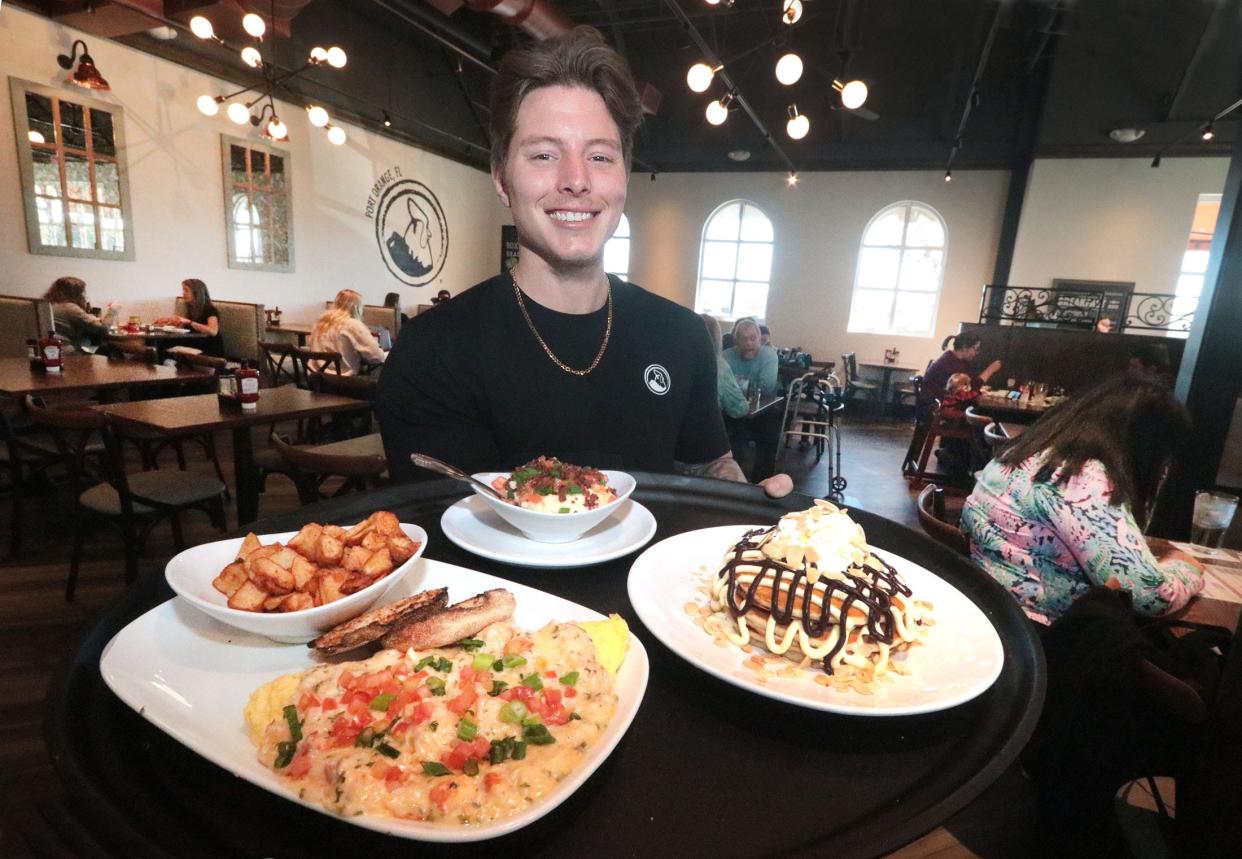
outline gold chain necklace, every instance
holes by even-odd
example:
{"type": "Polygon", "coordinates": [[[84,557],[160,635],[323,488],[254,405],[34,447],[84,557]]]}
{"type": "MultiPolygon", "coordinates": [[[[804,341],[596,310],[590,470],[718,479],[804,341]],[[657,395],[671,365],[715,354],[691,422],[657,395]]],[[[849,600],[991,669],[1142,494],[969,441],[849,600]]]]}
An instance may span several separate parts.
{"type": "Polygon", "coordinates": [[[613,321],[613,303],[610,279],[608,283],[607,304],[608,309],[605,333],[598,351],[590,365],[583,369],[575,369],[566,364],[555,355],[536,328],[528,312],[524,302],[521,290],[514,271],[510,269],[509,273],[513,282],[514,290],[518,306],[530,330],[545,353],[560,369],[567,373],[581,377],[588,375],[596,368],[604,356],[610,337],[613,321]]]}

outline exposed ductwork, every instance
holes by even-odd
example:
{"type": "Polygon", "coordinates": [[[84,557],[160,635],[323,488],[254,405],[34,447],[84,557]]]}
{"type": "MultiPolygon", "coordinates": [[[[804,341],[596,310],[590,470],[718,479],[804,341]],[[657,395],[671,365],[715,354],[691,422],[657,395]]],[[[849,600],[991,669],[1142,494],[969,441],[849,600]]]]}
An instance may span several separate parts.
{"type": "Polygon", "coordinates": [[[574,27],[574,22],[550,0],[426,0],[429,4],[448,17],[463,5],[475,12],[492,13],[510,25],[517,27],[537,39],[543,40],[563,33],[574,27]]]}
{"type": "Polygon", "coordinates": [[[114,38],[142,32],[171,19],[186,24],[194,15],[203,15],[211,19],[218,35],[227,41],[244,41],[249,38],[241,27],[241,18],[247,12],[254,11],[266,18],[277,37],[290,37],[292,20],[313,0],[266,0],[244,3],[240,0],[51,0],[46,5],[48,16],[58,22],[97,35],[114,38]]]}

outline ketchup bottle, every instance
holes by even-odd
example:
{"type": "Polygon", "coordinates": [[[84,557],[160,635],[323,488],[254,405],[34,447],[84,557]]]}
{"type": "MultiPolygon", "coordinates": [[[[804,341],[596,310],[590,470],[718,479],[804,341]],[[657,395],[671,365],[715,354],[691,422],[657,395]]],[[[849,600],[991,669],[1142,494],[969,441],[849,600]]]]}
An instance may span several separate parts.
{"type": "Polygon", "coordinates": [[[48,372],[59,373],[62,369],[62,349],[61,344],[54,331],[49,331],[48,336],[39,340],[39,355],[42,366],[48,372]]]}
{"type": "Polygon", "coordinates": [[[260,396],[259,389],[259,371],[253,366],[253,362],[246,362],[236,373],[238,388],[238,396],[243,408],[247,410],[256,410],[260,396]]]}

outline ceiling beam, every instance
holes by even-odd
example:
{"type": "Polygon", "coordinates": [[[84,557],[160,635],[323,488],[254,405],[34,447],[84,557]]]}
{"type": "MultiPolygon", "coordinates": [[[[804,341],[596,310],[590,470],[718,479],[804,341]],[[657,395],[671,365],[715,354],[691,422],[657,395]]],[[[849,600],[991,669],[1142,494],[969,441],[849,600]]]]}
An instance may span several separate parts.
{"type": "Polygon", "coordinates": [[[1164,117],[1164,121],[1170,120],[1180,106],[1182,101],[1188,90],[1191,78],[1204,53],[1209,40],[1209,35],[1213,34],[1218,30],[1219,22],[1223,19],[1226,8],[1229,4],[1228,0],[1216,0],[1215,6],[1208,16],[1200,33],[1195,49],[1184,70],[1177,87],[1170,101],[1164,117]]]}
{"type": "Polygon", "coordinates": [[[964,134],[971,114],[979,99],[978,88],[989,59],[1000,25],[1002,17],[1008,5],[1007,0],[1002,0],[997,7],[978,59],[949,155],[947,160],[946,171],[951,169],[954,159],[964,142],[964,134]]]}

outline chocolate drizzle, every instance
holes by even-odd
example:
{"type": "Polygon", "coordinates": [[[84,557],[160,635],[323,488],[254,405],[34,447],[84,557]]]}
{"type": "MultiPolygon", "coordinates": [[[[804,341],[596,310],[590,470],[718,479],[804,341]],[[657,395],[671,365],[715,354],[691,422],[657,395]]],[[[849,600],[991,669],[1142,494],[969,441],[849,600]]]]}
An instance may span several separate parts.
{"type": "Polygon", "coordinates": [[[867,632],[876,642],[892,645],[895,621],[892,611],[892,597],[911,596],[911,591],[899,578],[896,570],[875,555],[868,556],[881,566],[881,570],[855,566],[845,572],[846,581],[825,575],[815,584],[823,584],[822,593],[817,593],[815,585],[807,581],[806,565],[799,569],[768,557],[762,550],[764,539],[775,529],[759,528],[746,532],[720,570],[718,577],[728,576],[727,605],[734,618],[744,616],[753,606],[761,586],[770,585],[772,592],[770,615],[778,624],[788,625],[795,620],[796,598],[800,590],[804,591],[800,615],[797,621],[810,640],[823,637],[832,622],[838,627],[837,640],[823,659],[823,671],[832,675],[831,661],[846,644],[848,612],[856,603],[867,614],[867,632]],[[739,588],[738,573],[742,567],[759,567],[749,585],[739,588]],[[842,604],[835,620],[832,616],[832,597],[841,594],[842,604]],[[758,553],[758,560],[744,557],[748,553],[758,553]],[[819,607],[819,617],[814,616],[813,607],[819,607]],[[786,586],[784,598],[782,603],[782,586],[786,586]]]}

